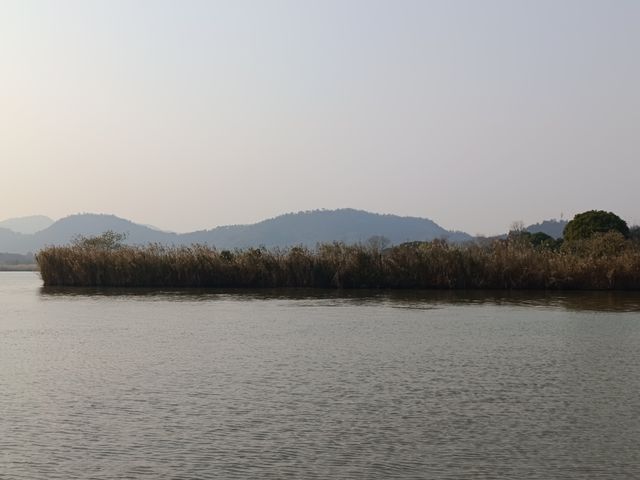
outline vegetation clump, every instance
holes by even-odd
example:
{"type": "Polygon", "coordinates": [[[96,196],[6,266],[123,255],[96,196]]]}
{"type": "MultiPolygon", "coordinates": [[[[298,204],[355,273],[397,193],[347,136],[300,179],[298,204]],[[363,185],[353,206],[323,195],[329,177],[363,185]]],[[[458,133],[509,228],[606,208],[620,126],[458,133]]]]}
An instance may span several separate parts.
{"type": "Polygon", "coordinates": [[[73,245],[79,248],[90,249],[105,250],[110,251],[122,248],[127,237],[125,233],[120,233],[109,230],[97,236],[87,237],[80,235],[75,237],[72,242],[73,245]]]}
{"type": "Polygon", "coordinates": [[[453,245],[442,240],[408,243],[387,248],[379,239],[363,244],[349,245],[339,242],[319,245],[315,250],[300,246],[284,249],[251,248],[240,250],[220,250],[202,245],[183,247],[167,247],[155,244],[144,246],[130,246],[123,244],[123,239],[112,232],[96,238],[82,239],[68,246],[51,246],[38,253],[37,260],[44,283],[49,286],[242,288],[281,287],[431,289],[640,289],[640,243],[614,231],[594,235],[577,241],[560,243],[543,235],[515,233],[505,239],[479,244],[453,245]]]}
{"type": "Polygon", "coordinates": [[[614,213],[600,210],[592,210],[575,215],[574,219],[567,224],[564,230],[564,239],[568,242],[572,242],[587,239],[598,233],[618,232],[625,237],[629,237],[630,230],[626,222],[614,213]]]}

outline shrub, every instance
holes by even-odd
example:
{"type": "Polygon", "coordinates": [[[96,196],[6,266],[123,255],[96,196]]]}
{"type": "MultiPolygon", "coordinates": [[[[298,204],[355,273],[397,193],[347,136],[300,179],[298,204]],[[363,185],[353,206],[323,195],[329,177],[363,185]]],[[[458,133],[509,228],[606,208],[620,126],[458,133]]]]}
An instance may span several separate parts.
{"type": "Polygon", "coordinates": [[[87,237],[80,235],[76,236],[72,241],[73,245],[77,246],[81,248],[108,250],[115,250],[123,247],[123,243],[128,234],[115,232],[111,230],[109,230],[97,236],[87,237]]]}

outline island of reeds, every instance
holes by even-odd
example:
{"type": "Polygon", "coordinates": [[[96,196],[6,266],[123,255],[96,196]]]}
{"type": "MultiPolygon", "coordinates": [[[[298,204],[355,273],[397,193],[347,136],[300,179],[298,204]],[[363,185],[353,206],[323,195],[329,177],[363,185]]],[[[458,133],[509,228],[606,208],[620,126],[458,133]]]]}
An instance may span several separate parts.
{"type": "Polygon", "coordinates": [[[45,286],[245,288],[365,288],[422,289],[640,289],[640,240],[628,228],[606,225],[585,230],[575,219],[567,225],[564,241],[515,229],[505,238],[454,245],[442,240],[409,243],[388,247],[378,238],[363,244],[349,245],[341,243],[322,244],[313,249],[300,246],[283,249],[248,248],[240,250],[220,250],[204,245],[169,247],[153,244],[142,246],[130,246],[122,244],[123,236],[109,231],[99,237],[81,238],[67,246],[51,246],[37,253],[37,261],[45,286]]]}

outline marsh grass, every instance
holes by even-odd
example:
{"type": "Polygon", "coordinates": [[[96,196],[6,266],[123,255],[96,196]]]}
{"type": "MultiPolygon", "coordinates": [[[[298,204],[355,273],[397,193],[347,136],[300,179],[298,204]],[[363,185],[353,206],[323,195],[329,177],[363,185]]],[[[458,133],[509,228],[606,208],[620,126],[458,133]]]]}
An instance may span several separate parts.
{"type": "Polygon", "coordinates": [[[167,247],[158,245],[136,246],[118,245],[114,248],[90,242],[48,247],[38,253],[37,260],[45,286],[248,288],[263,287],[441,289],[640,289],[640,244],[611,233],[601,235],[589,240],[554,249],[537,247],[517,239],[500,240],[486,244],[452,245],[442,241],[410,243],[384,249],[376,243],[353,245],[339,243],[323,244],[312,250],[304,247],[277,249],[252,248],[241,250],[219,250],[207,246],[167,247]]]}

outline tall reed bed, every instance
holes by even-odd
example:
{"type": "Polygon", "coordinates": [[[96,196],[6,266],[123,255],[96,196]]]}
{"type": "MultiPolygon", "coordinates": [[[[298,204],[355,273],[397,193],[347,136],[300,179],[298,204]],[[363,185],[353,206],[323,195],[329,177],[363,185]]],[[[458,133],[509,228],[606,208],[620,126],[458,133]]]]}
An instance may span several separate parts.
{"type": "Polygon", "coordinates": [[[495,241],[487,245],[451,245],[442,241],[406,244],[384,249],[374,245],[323,244],[312,250],[302,247],[270,250],[259,248],[229,251],[198,245],[186,247],[142,246],[118,246],[114,248],[85,244],[46,248],[38,253],[37,260],[45,286],[63,286],[243,288],[282,287],[343,288],[442,289],[640,289],[640,247],[635,243],[608,234],[599,238],[561,249],[539,248],[518,240],[495,241]]]}

